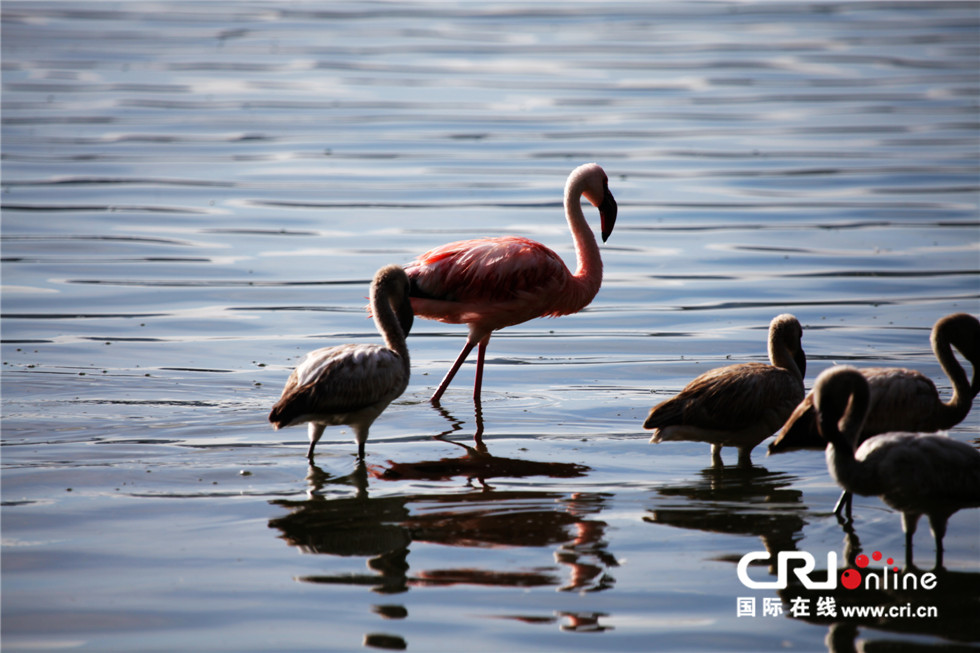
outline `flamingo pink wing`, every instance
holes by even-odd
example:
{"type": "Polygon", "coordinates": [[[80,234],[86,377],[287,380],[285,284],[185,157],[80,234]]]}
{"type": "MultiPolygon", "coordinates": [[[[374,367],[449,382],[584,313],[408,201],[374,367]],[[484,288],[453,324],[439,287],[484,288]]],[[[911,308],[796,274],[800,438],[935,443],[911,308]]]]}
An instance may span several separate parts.
{"type": "Polygon", "coordinates": [[[471,322],[488,312],[499,311],[535,312],[533,316],[550,315],[554,304],[571,275],[561,258],[551,250],[532,240],[516,237],[503,237],[454,242],[430,250],[408,265],[406,269],[412,284],[413,305],[419,315],[457,322],[471,322]],[[455,310],[458,314],[448,315],[455,310]]]}

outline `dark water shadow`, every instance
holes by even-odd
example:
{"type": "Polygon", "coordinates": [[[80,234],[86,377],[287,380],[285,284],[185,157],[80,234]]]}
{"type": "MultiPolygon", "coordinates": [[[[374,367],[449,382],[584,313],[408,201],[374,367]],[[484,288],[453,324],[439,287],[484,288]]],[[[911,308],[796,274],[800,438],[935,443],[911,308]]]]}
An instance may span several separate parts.
{"type": "MultiPolygon", "coordinates": [[[[927,573],[867,571],[863,571],[865,583],[870,580],[875,584],[851,590],[839,586],[834,590],[807,590],[794,576],[786,589],[778,591],[786,617],[828,626],[827,644],[830,651],[880,650],[963,650],[945,644],[907,648],[909,642],[895,642],[881,636],[887,633],[938,637],[948,642],[980,643],[980,596],[976,590],[980,585],[980,573],[941,570],[935,573],[935,588],[930,590],[922,586],[927,573]],[[802,602],[810,609],[804,614],[789,612],[794,602],[802,602]],[[859,628],[866,629],[859,647],[856,642],[859,628]],[[884,589],[886,573],[890,582],[898,585],[884,589]],[[818,613],[817,608],[822,605],[825,611],[818,613]]],[[[816,570],[815,576],[821,579],[826,571],[816,570]]]]}
{"type": "MultiPolygon", "coordinates": [[[[835,574],[838,578],[835,589],[807,589],[794,573],[788,573],[786,587],[778,590],[776,613],[762,614],[755,619],[766,620],[781,617],[830,626],[824,642],[830,652],[964,650],[955,645],[912,642],[882,638],[882,632],[931,636],[954,642],[980,642],[980,591],[980,574],[973,572],[953,572],[946,570],[927,572],[913,568],[901,570],[896,559],[877,551],[865,551],[851,522],[838,518],[844,535],[837,569],[817,568],[807,575],[818,582],[829,580],[828,574],[835,574]],[[861,584],[848,590],[840,578],[845,568],[859,576],[861,584]],[[855,564],[862,554],[867,558],[863,566],[855,564]],[[867,629],[859,640],[859,629],[867,629]]],[[[792,549],[775,547],[776,541],[763,537],[773,562],[776,551],[792,549]]],[[[768,569],[774,581],[777,572],[773,563],[768,569]]],[[[747,595],[752,596],[752,590],[746,590],[747,595]]]]}
{"type": "Polygon", "coordinates": [[[828,653],[844,653],[871,652],[878,651],[890,653],[928,653],[932,652],[953,653],[963,653],[974,652],[978,650],[975,646],[968,645],[952,644],[947,641],[931,643],[923,642],[913,642],[880,636],[878,632],[861,631],[858,625],[853,623],[835,622],[830,625],[824,641],[828,653]]]}
{"type": "MultiPolygon", "coordinates": [[[[802,537],[807,509],[802,500],[802,492],[791,487],[797,481],[794,476],[779,472],[771,472],[762,467],[727,466],[719,467],[712,466],[702,470],[697,479],[689,483],[658,488],[657,493],[643,518],[645,522],[722,534],[759,536],[772,561],[778,551],[793,551],[802,537]]],[[[724,559],[738,562],[743,552],[724,559]]]]}
{"type": "Polygon", "coordinates": [[[384,468],[371,468],[371,474],[381,480],[395,481],[410,480],[443,481],[458,477],[465,477],[468,485],[477,480],[486,492],[494,489],[486,481],[492,478],[521,478],[535,476],[544,476],[552,478],[570,478],[584,476],[591,469],[587,466],[575,463],[547,462],[494,456],[484,449],[472,447],[459,443],[451,442],[465,449],[467,453],[461,457],[398,463],[389,461],[389,465],[384,468]]]}
{"type": "Polygon", "coordinates": [[[491,618],[510,620],[528,624],[560,624],[560,630],[567,632],[576,632],[591,633],[612,630],[613,626],[607,626],[601,623],[601,619],[610,616],[608,613],[587,611],[579,612],[558,611],[552,616],[499,615],[494,616],[491,618]]]}
{"type": "MultiPolygon", "coordinates": [[[[287,509],[288,513],[269,521],[269,527],[278,530],[282,540],[306,553],[366,558],[366,573],[337,572],[298,577],[300,582],[323,585],[362,585],[379,594],[392,595],[423,587],[471,586],[524,588],[553,586],[560,591],[596,592],[612,588],[616,581],[609,570],[619,565],[605,538],[606,523],[596,518],[613,496],[599,493],[565,493],[550,491],[498,491],[486,486],[461,494],[457,492],[370,497],[368,468],[362,461],[349,476],[332,476],[313,464],[309,468],[306,500],[274,500],[269,503],[287,509]],[[411,544],[425,543],[477,549],[466,566],[429,566],[439,558],[426,557],[414,562],[427,568],[412,570],[410,563],[411,544]],[[481,549],[532,547],[550,550],[549,563],[500,569],[500,557],[479,555],[481,549]]],[[[598,623],[603,614],[557,612],[546,620],[565,620],[559,628],[575,632],[600,632],[609,628],[598,623]]],[[[364,638],[364,646],[401,650],[408,646],[402,636],[385,633],[367,633],[364,638]]],[[[371,608],[386,619],[406,619],[409,613],[404,605],[388,603],[371,608]]],[[[518,465],[518,475],[529,460],[495,464],[495,474],[502,474],[509,465],[518,465]]],[[[509,615],[502,618],[539,623],[540,615],[509,615]]],[[[441,479],[446,470],[440,469],[437,474],[441,479]]]]}
{"type": "Polygon", "coordinates": [[[308,576],[299,580],[310,583],[364,585],[380,593],[402,593],[411,587],[460,585],[519,587],[554,586],[563,591],[599,591],[610,588],[615,581],[609,570],[619,565],[605,538],[606,523],[595,518],[611,498],[611,494],[528,490],[498,491],[485,484],[472,491],[369,497],[369,475],[383,479],[394,474],[436,480],[477,472],[482,480],[489,477],[585,473],[583,469],[563,463],[545,463],[493,457],[479,452],[474,463],[468,455],[458,459],[403,464],[370,471],[362,462],[349,476],[333,477],[314,465],[309,467],[307,500],[275,500],[270,503],[290,510],[287,515],[270,520],[269,527],[281,531],[283,540],[307,553],[366,557],[370,573],[308,576]],[[532,568],[488,569],[485,564],[464,567],[430,568],[409,573],[409,548],[413,541],[472,548],[524,547],[551,548],[557,565],[536,565],[532,568]],[[334,496],[347,485],[354,491],[334,496]]]}
{"type": "MultiPolygon", "coordinates": [[[[943,570],[922,571],[916,568],[899,569],[898,557],[889,557],[876,551],[864,551],[853,523],[839,519],[844,532],[843,550],[837,573],[847,567],[859,575],[861,582],[856,588],[848,589],[839,581],[834,590],[811,590],[804,587],[795,575],[791,575],[787,587],[779,592],[787,617],[830,626],[825,641],[829,651],[887,650],[959,650],[945,645],[907,648],[909,643],[881,639],[878,632],[872,640],[867,632],[858,649],[858,628],[870,628],[887,633],[915,634],[939,637],[954,642],[980,642],[980,573],[943,570]],[[789,607],[802,600],[810,609],[804,612],[792,612],[789,607]],[[863,568],[854,563],[861,554],[868,556],[868,566],[863,568]],[[873,614],[867,609],[880,610],[882,614],[873,614]],[[816,610],[819,605],[825,606],[823,611],[816,610]]],[[[826,578],[827,570],[815,570],[815,578],[826,578]]]]}
{"type": "Polygon", "coordinates": [[[482,438],[485,428],[480,401],[476,400],[474,416],[475,430],[473,436],[474,446],[448,439],[450,435],[463,431],[465,423],[438,404],[433,405],[434,409],[449,422],[449,428],[433,438],[463,448],[466,453],[461,456],[411,462],[389,462],[388,466],[383,468],[372,467],[369,472],[379,480],[395,481],[414,480],[443,481],[458,477],[464,477],[469,486],[475,479],[485,491],[493,490],[486,480],[494,478],[522,478],[536,476],[555,478],[571,478],[584,476],[591,470],[588,466],[575,463],[532,461],[524,459],[500,457],[491,454],[482,438]]]}

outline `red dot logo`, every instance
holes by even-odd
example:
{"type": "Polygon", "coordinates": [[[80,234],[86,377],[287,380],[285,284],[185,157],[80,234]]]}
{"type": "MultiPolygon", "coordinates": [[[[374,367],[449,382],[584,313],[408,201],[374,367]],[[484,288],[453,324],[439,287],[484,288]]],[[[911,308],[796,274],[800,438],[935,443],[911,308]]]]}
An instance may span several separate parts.
{"type": "Polygon", "coordinates": [[[882,556],[881,552],[877,551],[873,551],[872,558],[876,561],[880,561],[882,557],[882,556]]]}
{"type": "MultiPolygon", "coordinates": [[[[847,569],[841,575],[841,584],[846,588],[852,590],[857,588],[861,582],[861,574],[857,570],[847,569]]],[[[863,555],[858,557],[857,564],[864,567],[867,563],[867,558],[863,555]],[[865,558],[864,565],[861,564],[860,559],[865,558]]]]}
{"type": "Polygon", "coordinates": [[[861,568],[867,567],[869,563],[869,560],[867,556],[863,554],[859,554],[855,559],[855,565],[861,568]]]}

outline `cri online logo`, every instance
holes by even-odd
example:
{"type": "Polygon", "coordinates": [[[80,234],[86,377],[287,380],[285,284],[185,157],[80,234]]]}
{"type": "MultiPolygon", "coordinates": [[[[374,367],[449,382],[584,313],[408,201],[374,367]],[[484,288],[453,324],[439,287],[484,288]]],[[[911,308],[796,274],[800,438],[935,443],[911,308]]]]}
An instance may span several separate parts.
{"type": "MultiPolygon", "coordinates": [[[[755,581],[748,577],[748,568],[751,562],[768,560],[771,555],[765,551],[746,553],[740,560],[737,566],[737,574],[740,581],[749,589],[787,589],[789,582],[789,572],[791,571],[805,588],[811,590],[837,589],[837,553],[828,551],[826,581],[811,580],[810,575],[816,565],[815,559],[810,553],[802,551],[780,551],[777,555],[777,578],[773,581],[755,581]],[[788,565],[790,560],[801,560],[803,564],[790,570],[788,565]]],[[[857,569],[845,569],[840,575],[840,585],[850,590],[863,586],[867,589],[934,589],[936,585],[936,575],[930,572],[918,576],[910,571],[900,576],[892,558],[888,557],[885,561],[881,574],[869,573],[865,576],[857,569]]],[[[868,556],[861,554],[855,558],[855,565],[862,570],[870,564],[868,556]]],[[[880,551],[874,551],[871,557],[874,561],[880,561],[883,556],[880,551]]]]}
{"type": "MultiPolygon", "coordinates": [[[[848,589],[853,590],[860,586],[862,579],[861,573],[855,569],[846,569],[840,576],[841,585],[848,589]]],[[[862,569],[868,566],[869,560],[866,555],[860,554],[855,559],[855,565],[862,569]]],[[[873,560],[880,561],[882,557],[881,551],[874,551],[872,555],[873,560]]],[[[886,565],[893,565],[894,561],[890,556],[886,561],[886,565]]],[[[893,572],[898,572],[898,566],[892,566],[893,572]]]]}

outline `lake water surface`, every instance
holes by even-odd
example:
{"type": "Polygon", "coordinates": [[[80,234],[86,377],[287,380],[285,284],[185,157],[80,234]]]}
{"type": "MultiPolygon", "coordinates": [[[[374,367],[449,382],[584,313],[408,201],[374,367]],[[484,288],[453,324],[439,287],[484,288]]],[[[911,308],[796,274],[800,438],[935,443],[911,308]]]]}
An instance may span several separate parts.
{"type": "MultiPolygon", "coordinates": [[[[646,412],[707,368],[765,359],[766,326],[774,315],[791,311],[804,325],[808,385],[832,363],[913,367],[934,378],[944,398],[952,391],[928,345],[932,323],[950,312],[980,313],[978,178],[980,10],[975,2],[458,2],[119,2],[6,2],[2,5],[2,642],[4,651],[354,651],[607,651],[916,650],[955,648],[980,644],[980,510],[954,514],[946,538],[946,568],[934,590],[752,590],[737,579],[737,562],[753,550],[809,552],[823,570],[832,551],[847,565],[857,551],[904,559],[900,516],[875,498],[856,498],[854,530],[846,533],[831,512],[838,493],[819,451],[768,456],[760,445],[748,470],[726,449],[724,468],[712,468],[706,443],[647,444],[646,412]],[[308,466],[304,427],[273,432],[265,419],[293,365],[311,348],[379,339],[363,308],[373,271],[447,241],[484,235],[525,234],[574,259],[560,199],[567,172],[589,160],[603,165],[620,208],[616,229],[602,249],[605,282],[594,302],[579,314],[509,327],[490,341],[481,412],[471,398],[473,364],[467,364],[437,409],[427,399],[464,342],[465,327],[417,320],[409,340],[414,372],[408,389],[374,424],[362,467],[348,427],[329,429],[308,466]],[[834,602],[936,608],[939,617],[836,618],[816,611],[834,602]],[[755,617],[737,609],[742,598],[753,599],[755,617]]],[[[916,561],[931,568],[933,544],[924,520],[916,537],[916,561]]],[[[980,431],[976,410],[950,435],[976,444],[980,431]]],[[[775,581],[776,568],[751,566],[755,580],[775,581]]]]}

